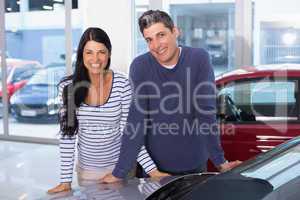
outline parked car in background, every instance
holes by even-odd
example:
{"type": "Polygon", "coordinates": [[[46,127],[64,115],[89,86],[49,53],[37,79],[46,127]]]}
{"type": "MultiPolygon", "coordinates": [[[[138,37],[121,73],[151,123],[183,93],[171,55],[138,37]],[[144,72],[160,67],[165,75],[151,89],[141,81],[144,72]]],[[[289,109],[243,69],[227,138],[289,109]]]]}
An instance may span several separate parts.
{"type": "Polygon", "coordinates": [[[300,135],[300,95],[299,91],[300,85],[300,65],[294,64],[278,64],[276,65],[269,65],[253,67],[246,67],[222,74],[216,78],[216,82],[218,90],[218,111],[217,116],[220,122],[221,135],[221,139],[227,160],[246,160],[258,154],[266,151],[287,140],[300,135]]]}
{"type": "Polygon", "coordinates": [[[25,86],[13,95],[10,100],[11,108],[11,113],[14,118],[19,121],[26,122],[57,122],[58,104],[58,94],[57,85],[61,79],[65,76],[66,72],[65,65],[60,65],[62,66],[51,67],[39,70],[28,82],[25,86]]]}
{"type": "MultiPolygon", "coordinates": [[[[43,67],[38,61],[24,60],[18,59],[8,58],[6,59],[7,69],[7,76],[6,80],[7,86],[8,100],[14,93],[25,85],[28,80],[29,79],[35,74],[37,70],[42,69],[43,67]]],[[[2,77],[2,66],[0,69],[0,117],[2,117],[2,110],[3,106],[2,97],[2,81],[1,83],[2,77]]]]}
{"type": "MultiPolygon", "coordinates": [[[[7,68],[7,89],[9,98],[14,92],[23,87],[28,79],[30,79],[35,72],[43,67],[39,62],[35,61],[26,60],[14,59],[8,58],[7,60],[6,58],[7,68]]],[[[2,79],[2,68],[0,68],[0,79],[2,79]]],[[[2,88],[1,86],[0,93],[1,98],[2,96],[2,88]]]]}

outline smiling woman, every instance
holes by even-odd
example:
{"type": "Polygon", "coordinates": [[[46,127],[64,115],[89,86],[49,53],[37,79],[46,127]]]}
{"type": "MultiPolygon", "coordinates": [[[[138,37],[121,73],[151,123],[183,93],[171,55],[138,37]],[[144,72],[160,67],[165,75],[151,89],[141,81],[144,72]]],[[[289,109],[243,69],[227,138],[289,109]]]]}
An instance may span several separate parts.
{"type": "MultiPolygon", "coordinates": [[[[121,139],[126,122],[130,103],[131,103],[131,88],[128,79],[122,74],[110,70],[111,51],[112,47],[108,36],[101,28],[88,28],[82,35],[78,48],[74,74],[63,79],[59,85],[59,101],[61,105],[59,113],[60,129],[60,147],[61,171],[60,184],[47,192],[51,194],[70,190],[73,174],[75,151],[75,145],[76,139],[78,144],[78,159],[76,166],[78,181],[81,186],[87,183],[99,181],[104,175],[112,171],[118,159],[121,145],[121,139]]],[[[156,166],[143,146],[137,159],[146,172],[151,172],[156,166]]]]}

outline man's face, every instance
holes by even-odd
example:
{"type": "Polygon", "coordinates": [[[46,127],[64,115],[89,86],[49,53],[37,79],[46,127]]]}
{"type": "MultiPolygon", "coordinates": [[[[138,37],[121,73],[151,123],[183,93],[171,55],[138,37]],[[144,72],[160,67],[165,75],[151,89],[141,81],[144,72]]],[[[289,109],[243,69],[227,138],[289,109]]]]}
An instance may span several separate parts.
{"type": "Polygon", "coordinates": [[[179,49],[177,45],[176,40],[179,34],[178,30],[175,26],[172,31],[168,28],[162,23],[156,23],[145,29],[144,28],[143,33],[144,37],[148,45],[149,50],[150,52],[156,59],[161,65],[168,65],[166,66],[174,65],[177,63],[179,55],[179,49]]]}

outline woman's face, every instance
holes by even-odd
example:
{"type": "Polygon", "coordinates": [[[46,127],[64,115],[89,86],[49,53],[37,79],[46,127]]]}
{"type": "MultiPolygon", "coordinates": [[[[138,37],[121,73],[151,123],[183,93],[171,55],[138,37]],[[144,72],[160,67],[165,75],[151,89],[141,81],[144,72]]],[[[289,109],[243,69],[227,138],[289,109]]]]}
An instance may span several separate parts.
{"type": "Polygon", "coordinates": [[[108,61],[110,57],[110,53],[106,47],[103,43],[95,42],[97,41],[89,40],[84,47],[83,54],[83,59],[84,65],[87,69],[90,75],[94,74],[98,74],[102,73],[105,69],[108,63],[108,61]]]}

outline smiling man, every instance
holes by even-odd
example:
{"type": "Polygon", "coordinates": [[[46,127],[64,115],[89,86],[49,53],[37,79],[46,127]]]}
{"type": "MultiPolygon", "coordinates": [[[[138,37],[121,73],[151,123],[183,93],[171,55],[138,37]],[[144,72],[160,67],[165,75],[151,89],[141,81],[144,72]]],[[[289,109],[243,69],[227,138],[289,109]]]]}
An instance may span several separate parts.
{"type": "Polygon", "coordinates": [[[145,145],[151,157],[157,166],[149,175],[153,177],[171,175],[181,175],[201,172],[206,170],[207,161],[209,158],[220,171],[225,171],[239,164],[239,161],[227,162],[220,143],[216,119],[216,101],[214,75],[209,59],[209,55],[204,49],[178,46],[177,41],[179,31],[168,14],[162,11],[148,10],[139,19],[139,27],[148,45],[149,52],[135,58],[130,67],[130,78],[133,84],[134,96],[130,109],[126,128],[123,135],[119,160],[112,174],[106,175],[101,181],[108,183],[122,180],[134,165],[140,148],[145,145]]]}

